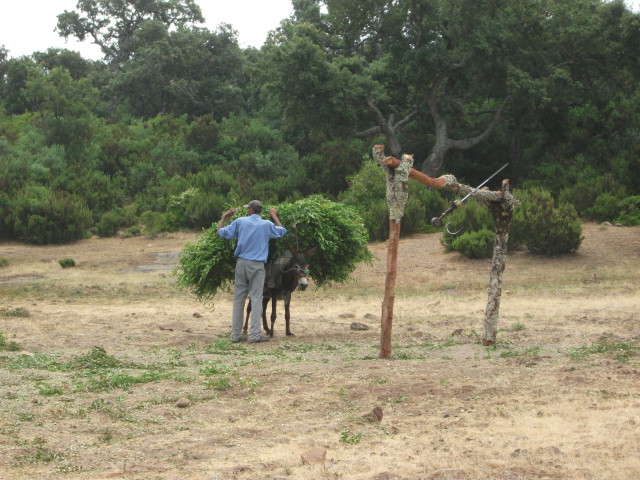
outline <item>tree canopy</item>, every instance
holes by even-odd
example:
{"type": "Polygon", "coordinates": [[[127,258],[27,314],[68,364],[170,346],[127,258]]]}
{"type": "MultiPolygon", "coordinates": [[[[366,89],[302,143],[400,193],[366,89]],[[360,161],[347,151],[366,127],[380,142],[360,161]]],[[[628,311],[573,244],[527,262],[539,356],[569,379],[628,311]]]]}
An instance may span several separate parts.
{"type": "MultiPolygon", "coordinates": [[[[92,231],[114,231],[105,225],[116,222],[116,232],[208,227],[226,207],[256,197],[276,205],[318,193],[332,199],[344,198],[356,206],[368,199],[353,192],[361,168],[372,168],[364,161],[372,144],[385,143],[391,154],[413,153],[416,167],[432,175],[453,171],[461,181],[474,185],[507,161],[514,188],[546,187],[558,203],[571,203],[582,218],[617,220],[623,210],[633,214],[640,186],[640,15],[630,11],[621,0],[293,0],[293,15],[283,20],[260,49],[240,47],[233,25],[204,29],[201,9],[194,0],[79,0],[75,9],[58,14],[58,34],[98,44],[105,56],[99,62],[85,59],[75,52],[56,48],[13,59],[0,45],[0,237],[29,241],[51,241],[52,225],[74,217],[73,235],[56,226],[57,236],[67,239],[92,231]],[[24,226],[15,224],[22,214],[24,226]]],[[[428,221],[439,202],[428,200],[429,207],[411,206],[428,221]]],[[[376,211],[366,211],[367,222],[385,213],[376,211]]],[[[414,221],[418,232],[426,221],[414,221]]]]}

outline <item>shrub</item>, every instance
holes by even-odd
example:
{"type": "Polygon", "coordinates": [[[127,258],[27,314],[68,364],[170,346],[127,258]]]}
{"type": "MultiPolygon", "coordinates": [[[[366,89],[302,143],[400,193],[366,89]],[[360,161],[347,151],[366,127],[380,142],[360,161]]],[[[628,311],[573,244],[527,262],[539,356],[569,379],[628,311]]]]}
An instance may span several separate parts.
{"type": "MultiPolygon", "coordinates": [[[[367,160],[357,173],[349,178],[349,189],[341,195],[341,199],[346,204],[356,206],[360,212],[371,240],[387,240],[389,233],[389,217],[386,199],[386,182],[384,170],[374,160],[367,160]]],[[[402,219],[401,234],[403,236],[419,232],[429,228],[429,220],[440,213],[447,204],[439,192],[425,188],[422,184],[409,179],[409,195],[402,219]]]]}
{"type": "Polygon", "coordinates": [[[627,226],[640,225],[640,196],[631,196],[621,201],[619,205],[619,215],[617,218],[617,222],[627,226]]]}
{"type": "MultiPolygon", "coordinates": [[[[445,230],[440,241],[445,247],[445,251],[459,251],[463,254],[467,255],[456,247],[456,240],[464,234],[468,235],[474,232],[479,232],[483,230],[489,231],[493,229],[493,220],[487,207],[475,201],[472,198],[467,201],[450,216],[445,222],[450,222],[450,230],[455,231],[461,230],[460,234],[456,235],[452,235],[445,230]]],[[[468,246],[468,241],[475,243],[480,240],[478,236],[473,236],[475,240],[469,239],[458,244],[468,246]]]]}
{"type": "Polygon", "coordinates": [[[157,234],[163,231],[164,227],[164,215],[158,212],[146,211],[141,215],[140,219],[143,225],[143,233],[152,235],[157,234]]]}
{"type": "Polygon", "coordinates": [[[516,199],[520,202],[520,205],[514,208],[512,220],[509,229],[508,249],[511,250],[522,245],[526,245],[527,230],[528,226],[528,221],[525,216],[525,212],[529,203],[531,202],[531,194],[529,189],[522,190],[516,189],[512,193],[516,199]]]}
{"type": "Polygon", "coordinates": [[[580,179],[574,184],[561,190],[558,196],[558,204],[571,203],[582,218],[590,216],[590,209],[595,206],[598,198],[603,194],[607,193],[618,192],[624,189],[619,182],[610,172],[603,175],[595,175],[593,171],[589,170],[582,174],[580,179]]]}
{"type": "Polygon", "coordinates": [[[526,244],[531,252],[549,255],[572,252],[578,249],[583,239],[582,235],[582,224],[574,207],[567,203],[561,204],[559,208],[555,208],[554,201],[551,195],[547,190],[540,188],[531,188],[530,193],[530,201],[522,205],[523,213],[527,223],[525,230],[526,244]]]}
{"type": "Polygon", "coordinates": [[[4,268],[8,266],[9,265],[9,261],[7,258],[1,257],[0,260],[0,268],[4,268]]]}
{"type": "Polygon", "coordinates": [[[597,222],[610,221],[614,221],[620,212],[619,207],[620,199],[609,193],[601,193],[596,199],[593,206],[587,210],[588,218],[589,218],[597,222]]]}
{"type": "Polygon", "coordinates": [[[495,233],[486,228],[482,228],[481,230],[462,233],[451,241],[451,250],[455,250],[469,258],[487,258],[492,257],[495,233]]]}
{"type": "Polygon", "coordinates": [[[92,221],[92,216],[82,199],[64,192],[51,191],[43,187],[33,186],[24,190],[18,194],[5,221],[9,231],[11,232],[10,237],[20,241],[42,245],[49,244],[69,243],[84,237],[85,232],[92,221]]]}
{"type": "Polygon", "coordinates": [[[58,261],[58,262],[61,266],[63,269],[75,267],[76,265],[75,261],[73,259],[69,258],[63,258],[58,261]]]}
{"type": "Polygon", "coordinates": [[[95,233],[101,237],[112,237],[116,235],[123,221],[122,216],[118,212],[111,210],[113,211],[106,212],[102,215],[99,222],[94,228],[95,233]]]}
{"type": "Polygon", "coordinates": [[[123,238],[128,238],[141,235],[142,234],[142,230],[138,225],[135,225],[128,227],[124,233],[122,235],[123,238]]]}

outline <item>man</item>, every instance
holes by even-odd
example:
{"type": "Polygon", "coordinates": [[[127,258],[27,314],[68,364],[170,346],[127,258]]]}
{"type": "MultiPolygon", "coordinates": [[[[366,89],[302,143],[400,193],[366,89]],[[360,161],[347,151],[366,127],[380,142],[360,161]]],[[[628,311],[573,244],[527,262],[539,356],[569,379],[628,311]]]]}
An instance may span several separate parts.
{"type": "Polygon", "coordinates": [[[237,258],[234,285],[234,299],[232,317],[232,331],[231,338],[233,343],[241,342],[241,332],[243,324],[244,308],[247,294],[251,302],[251,323],[247,343],[260,343],[270,341],[261,335],[262,298],[265,276],[265,265],[267,261],[270,239],[280,238],[288,232],[282,225],[279,219],[275,208],[270,208],[269,213],[273,222],[261,219],[262,204],[256,199],[243,206],[248,210],[247,216],[238,218],[228,226],[224,227],[225,220],[237,211],[231,208],[224,213],[218,224],[218,235],[224,239],[238,239],[234,254],[237,258]]]}

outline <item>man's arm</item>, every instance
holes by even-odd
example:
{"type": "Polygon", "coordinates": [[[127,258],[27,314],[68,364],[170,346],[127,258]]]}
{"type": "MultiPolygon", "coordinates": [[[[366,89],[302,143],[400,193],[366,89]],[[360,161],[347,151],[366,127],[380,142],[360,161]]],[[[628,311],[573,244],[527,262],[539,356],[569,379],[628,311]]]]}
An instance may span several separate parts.
{"type": "Polygon", "coordinates": [[[227,210],[222,216],[222,217],[218,223],[218,228],[217,226],[218,232],[218,236],[219,234],[219,230],[224,227],[224,224],[227,218],[232,215],[236,212],[236,209],[231,209],[227,210]]]}
{"type": "Polygon", "coordinates": [[[282,225],[279,219],[277,214],[277,210],[275,208],[271,208],[269,211],[269,213],[275,225],[279,227],[282,227],[282,225]]]}

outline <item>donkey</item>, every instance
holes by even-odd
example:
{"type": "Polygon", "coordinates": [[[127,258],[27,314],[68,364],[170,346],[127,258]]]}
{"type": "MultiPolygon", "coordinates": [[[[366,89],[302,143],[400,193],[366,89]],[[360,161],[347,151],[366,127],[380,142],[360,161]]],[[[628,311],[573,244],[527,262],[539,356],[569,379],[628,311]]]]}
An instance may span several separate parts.
{"type": "MultiPolygon", "coordinates": [[[[290,329],[290,305],[292,292],[299,288],[302,292],[308,287],[308,266],[307,257],[311,255],[316,251],[317,247],[301,252],[288,245],[289,250],[279,257],[271,259],[265,267],[265,280],[263,292],[263,303],[262,314],[263,328],[271,338],[274,334],[274,324],[277,316],[276,307],[278,300],[284,300],[286,328],[286,336],[294,336],[290,329]],[[271,315],[271,328],[267,325],[266,310],[270,301],[272,302],[271,315]]],[[[243,331],[246,335],[251,309],[251,302],[248,303],[243,331]]]]}

